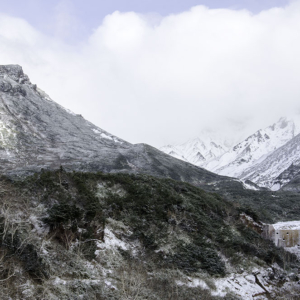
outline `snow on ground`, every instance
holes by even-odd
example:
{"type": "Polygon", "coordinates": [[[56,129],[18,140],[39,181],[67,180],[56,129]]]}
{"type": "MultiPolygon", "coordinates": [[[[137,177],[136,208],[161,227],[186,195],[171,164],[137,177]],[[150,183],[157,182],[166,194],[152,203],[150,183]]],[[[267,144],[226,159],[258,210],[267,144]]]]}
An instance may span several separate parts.
{"type": "Polygon", "coordinates": [[[186,282],[181,281],[177,281],[178,286],[186,285],[190,287],[201,287],[202,289],[206,289],[211,290],[211,294],[214,296],[224,297],[229,293],[235,294],[243,299],[261,299],[259,300],[267,299],[267,292],[271,292],[270,287],[268,283],[265,278],[268,271],[261,269],[262,270],[254,269],[252,273],[244,272],[241,274],[235,274],[233,273],[225,278],[213,279],[215,289],[208,286],[204,279],[198,278],[188,278],[186,282]]]}
{"type": "Polygon", "coordinates": [[[246,189],[255,190],[260,190],[253,185],[245,183],[245,181],[238,179],[233,179],[233,181],[236,181],[242,183],[242,184],[245,190],[246,189]]]}
{"type": "MultiPolygon", "coordinates": [[[[170,155],[201,167],[220,175],[246,179],[249,179],[263,187],[270,187],[273,183],[273,179],[276,177],[295,161],[299,160],[299,147],[292,146],[291,142],[300,131],[299,118],[282,118],[274,124],[264,129],[259,130],[234,146],[232,145],[228,148],[217,136],[205,135],[182,144],[163,146],[160,150],[170,155]],[[291,143],[291,146],[281,154],[279,149],[291,143]],[[293,153],[293,155],[285,155],[285,153],[293,153]],[[270,163],[267,159],[272,156],[270,163]],[[276,156],[280,154],[280,159],[276,156]]],[[[279,189],[280,185],[274,185],[271,189],[275,191],[279,189]]],[[[246,189],[256,189],[248,185],[246,189]]]]}
{"type": "Polygon", "coordinates": [[[277,191],[281,188],[281,184],[277,183],[275,184],[271,187],[272,192],[273,191],[277,191]]]}
{"type": "Polygon", "coordinates": [[[258,189],[254,186],[246,183],[243,181],[241,181],[243,185],[243,186],[245,189],[256,190],[260,190],[258,189]]]}
{"type": "Polygon", "coordinates": [[[126,245],[126,243],[116,237],[112,230],[108,228],[105,228],[104,233],[104,243],[98,241],[97,244],[97,248],[101,250],[98,250],[96,250],[95,254],[98,255],[99,255],[100,251],[102,250],[109,249],[115,249],[120,248],[124,250],[126,250],[128,249],[128,245],[126,245]]]}
{"type": "Polygon", "coordinates": [[[112,137],[97,129],[91,129],[95,132],[93,133],[100,134],[101,137],[106,139],[113,140],[114,140],[112,137]]]}
{"type": "Polygon", "coordinates": [[[114,139],[110,136],[104,133],[101,133],[101,137],[107,139],[112,140],[114,139]]]}
{"type": "Polygon", "coordinates": [[[53,281],[54,285],[56,285],[61,284],[66,285],[67,281],[60,279],[62,278],[56,277],[55,276],[54,283],[53,281]]]}
{"type": "Polygon", "coordinates": [[[108,135],[105,133],[99,130],[94,128],[95,129],[92,129],[94,133],[99,134],[101,138],[103,138],[114,141],[116,143],[122,144],[124,143],[116,138],[116,137],[108,135]]]}
{"type": "Polygon", "coordinates": [[[94,133],[98,134],[102,134],[100,133],[102,132],[96,129],[92,129],[94,133]]]}
{"type": "Polygon", "coordinates": [[[194,279],[188,278],[189,283],[185,283],[181,281],[180,280],[176,281],[177,285],[182,286],[182,285],[186,285],[193,288],[196,287],[201,287],[203,289],[209,289],[208,285],[206,284],[204,280],[197,278],[192,278],[194,279]]]}
{"type": "Polygon", "coordinates": [[[266,293],[266,291],[256,283],[255,275],[250,274],[246,274],[238,275],[234,274],[232,276],[220,279],[216,279],[215,283],[216,285],[216,290],[211,292],[213,296],[217,296],[224,297],[228,292],[232,292],[236,294],[244,299],[251,299],[255,296],[261,294],[262,299],[268,299],[262,295],[266,293]]]}

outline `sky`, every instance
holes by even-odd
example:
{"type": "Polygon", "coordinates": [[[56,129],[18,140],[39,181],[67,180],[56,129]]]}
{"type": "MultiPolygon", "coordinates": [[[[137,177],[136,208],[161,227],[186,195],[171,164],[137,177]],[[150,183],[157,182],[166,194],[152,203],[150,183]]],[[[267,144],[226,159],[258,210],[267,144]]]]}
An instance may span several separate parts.
{"type": "Polygon", "coordinates": [[[82,1],[0,0],[0,64],[20,64],[33,83],[50,95],[53,100],[84,117],[105,130],[133,143],[147,143],[157,147],[182,142],[201,135],[204,130],[214,131],[223,137],[239,139],[263,127],[270,125],[282,116],[297,114],[300,110],[300,56],[300,0],[291,1],[275,0],[162,1],[154,0],[82,1]]]}

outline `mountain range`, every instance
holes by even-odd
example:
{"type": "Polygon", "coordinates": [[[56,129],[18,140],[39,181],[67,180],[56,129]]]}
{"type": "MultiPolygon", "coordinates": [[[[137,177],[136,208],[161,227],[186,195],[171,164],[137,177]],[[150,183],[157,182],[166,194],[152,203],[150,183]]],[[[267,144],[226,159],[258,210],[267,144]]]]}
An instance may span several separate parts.
{"type": "Polygon", "coordinates": [[[209,139],[205,136],[191,140],[183,144],[175,145],[169,145],[161,148],[161,150],[168,154],[201,167],[218,174],[238,178],[244,181],[249,180],[262,187],[266,187],[275,190],[282,188],[294,178],[295,172],[286,171],[293,165],[293,171],[300,164],[299,149],[300,130],[299,121],[296,119],[280,118],[277,122],[266,128],[259,130],[234,146],[227,148],[222,144],[216,140],[209,139]]]}
{"type": "Polygon", "coordinates": [[[300,126],[297,119],[282,118],[272,125],[264,129],[259,130],[244,140],[235,145],[210,133],[203,134],[200,138],[193,139],[183,144],[164,146],[159,150],[146,144],[132,144],[103,130],[86,120],[80,115],[75,114],[56,103],[44,92],[31,82],[20,66],[16,65],[5,65],[0,67],[0,172],[12,176],[19,176],[31,174],[42,169],[55,169],[63,165],[67,170],[140,173],[163,177],[167,177],[188,182],[200,186],[207,183],[217,184],[223,181],[232,181],[231,177],[237,178],[244,182],[250,181],[260,186],[274,190],[283,189],[297,189],[296,179],[300,168],[299,141],[300,126]]]}

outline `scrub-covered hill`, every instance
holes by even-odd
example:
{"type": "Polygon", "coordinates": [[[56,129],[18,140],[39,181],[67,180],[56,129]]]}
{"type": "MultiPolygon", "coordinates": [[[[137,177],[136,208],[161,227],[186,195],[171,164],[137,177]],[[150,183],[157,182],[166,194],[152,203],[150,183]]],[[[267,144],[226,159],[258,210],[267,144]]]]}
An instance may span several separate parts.
{"type": "Polygon", "coordinates": [[[0,182],[1,204],[0,227],[0,299],[7,299],[222,299],[249,299],[256,294],[278,300],[287,288],[291,295],[297,292],[297,273],[300,266],[295,256],[275,247],[272,242],[262,239],[259,233],[261,224],[258,218],[254,220],[246,214],[251,214],[248,208],[228,201],[218,194],[207,192],[186,183],[143,175],[66,172],[62,169],[55,171],[45,171],[16,182],[3,177],[0,182]]]}

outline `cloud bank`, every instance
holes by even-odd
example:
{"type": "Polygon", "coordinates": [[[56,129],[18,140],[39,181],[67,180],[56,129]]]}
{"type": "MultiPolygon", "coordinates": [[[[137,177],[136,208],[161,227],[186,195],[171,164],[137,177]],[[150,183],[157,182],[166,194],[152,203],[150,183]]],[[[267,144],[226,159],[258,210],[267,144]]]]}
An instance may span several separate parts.
{"type": "Polygon", "coordinates": [[[255,15],[246,10],[210,9],[203,6],[196,6],[185,12],[161,18],[129,12],[125,13],[116,12],[107,16],[102,23],[86,40],[70,45],[61,38],[48,36],[38,31],[24,20],[0,14],[0,64],[16,63],[21,65],[32,81],[49,94],[53,100],[83,116],[100,127],[132,143],[144,142],[157,146],[184,141],[199,135],[204,128],[212,128],[225,135],[247,134],[274,121],[279,117],[300,112],[300,1],[296,1],[285,8],[274,8],[255,15]]]}

